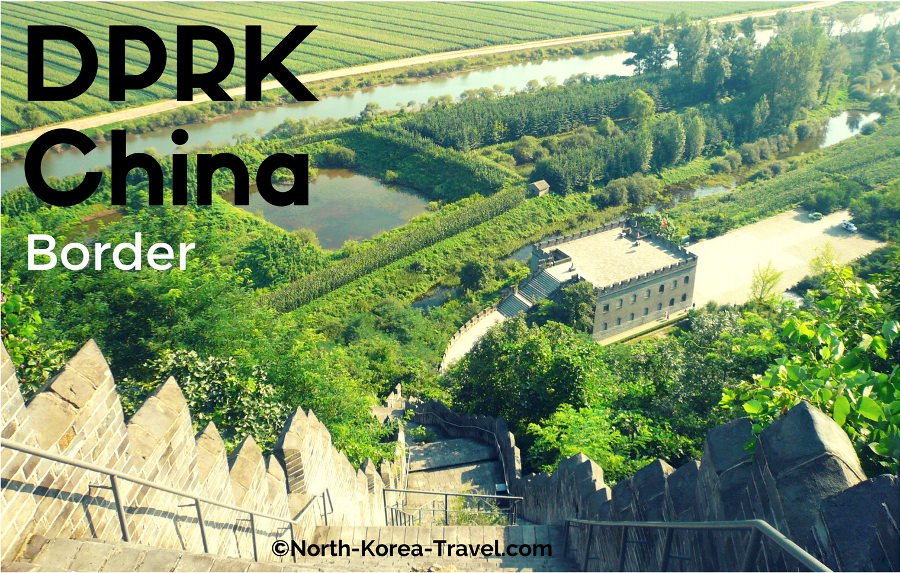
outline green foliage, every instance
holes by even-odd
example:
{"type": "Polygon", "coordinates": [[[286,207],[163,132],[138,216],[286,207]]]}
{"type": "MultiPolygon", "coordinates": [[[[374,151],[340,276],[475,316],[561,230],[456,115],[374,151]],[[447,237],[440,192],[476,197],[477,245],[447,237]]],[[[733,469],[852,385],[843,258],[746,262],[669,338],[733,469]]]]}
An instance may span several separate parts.
{"type": "Polygon", "coordinates": [[[525,136],[541,137],[569,131],[579,126],[598,124],[604,117],[621,118],[628,114],[623,104],[628,96],[637,88],[658,96],[664,81],[664,76],[600,80],[596,78],[584,78],[568,85],[542,89],[533,93],[520,93],[495,100],[466,100],[455,105],[438,105],[425,110],[404,121],[404,127],[429,138],[441,145],[465,151],[492,144],[515,140],[525,136]],[[498,132],[494,127],[499,123],[505,128],[498,132]]]}
{"type": "Polygon", "coordinates": [[[302,278],[275,291],[269,300],[277,308],[283,311],[292,310],[393,262],[490,219],[514,207],[524,199],[524,192],[519,189],[510,189],[487,198],[473,197],[450,212],[434,214],[425,224],[414,227],[407,233],[384,240],[357,251],[325,268],[310,273],[302,278]]]}
{"type": "Polygon", "coordinates": [[[551,298],[540,301],[539,305],[526,316],[530,323],[544,324],[551,321],[567,325],[576,331],[590,333],[593,328],[593,320],[594,304],[596,299],[593,285],[586,281],[580,281],[562,288],[551,298]]]}
{"type": "Polygon", "coordinates": [[[43,322],[40,312],[35,308],[35,299],[33,290],[23,288],[19,277],[14,273],[10,273],[9,278],[2,284],[2,298],[0,304],[2,311],[2,336],[3,344],[10,356],[22,394],[27,399],[46,383],[63,366],[65,345],[59,342],[44,344],[39,340],[38,331],[43,322]]]}
{"type": "Polygon", "coordinates": [[[245,374],[240,372],[235,358],[202,357],[192,350],[167,350],[144,366],[143,370],[150,375],[142,379],[149,382],[140,382],[126,378],[120,382],[119,387],[127,417],[132,415],[152,391],[163,381],[174,376],[188,404],[195,431],[201,431],[210,423],[215,424],[228,449],[232,450],[247,436],[253,436],[263,450],[271,450],[289,413],[287,405],[277,400],[277,390],[266,382],[266,373],[257,368],[245,374]]]}
{"type": "Polygon", "coordinates": [[[467,411],[501,416],[510,422],[513,433],[524,436],[527,424],[537,422],[550,415],[564,402],[579,406],[584,403],[584,392],[596,378],[609,375],[597,358],[602,351],[601,347],[590,343],[567,327],[556,323],[549,323],[543,327],[528,327],[522,318],[506,321],[500,328],[489,331],[476,345],[447,375],[447,383],[452,387],[455,398],[467,411]]]}
{"type": "Polygon", "coordinates": [[[809,311],[799,311],[785,321],[779,337],[786,348],[785,354],[762,374],[725,391],[721,405],[736,414],[746,413],[754,422],[754,429],[758,432],[792,406],[804,400],[831,416],[849,435],[866,467],[876,471],[897,472],[900,459],[900,384],[897,365],[900,354],[900,322],[891,313],[897,309],[886,307],[875,287],[853,278],[851,270],[834,268],[825,278],[823,291],[809,311]]]}

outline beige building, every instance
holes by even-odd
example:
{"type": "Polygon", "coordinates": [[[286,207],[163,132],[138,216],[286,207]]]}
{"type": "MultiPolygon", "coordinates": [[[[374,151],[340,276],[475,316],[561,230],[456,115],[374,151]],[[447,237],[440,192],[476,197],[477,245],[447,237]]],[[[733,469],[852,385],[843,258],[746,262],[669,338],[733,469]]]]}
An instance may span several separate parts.
{"type": "Polygon", "coordinates": [[[697,256],[666,239],[626,223],[619,222],[572,235],[547,240],[532,246],[531,274],[574,274],[594,285],[595,303],[593,337],[599,341],[649,322],[668,318],[672,313],[692,307],[697,260],[697,256]]]}

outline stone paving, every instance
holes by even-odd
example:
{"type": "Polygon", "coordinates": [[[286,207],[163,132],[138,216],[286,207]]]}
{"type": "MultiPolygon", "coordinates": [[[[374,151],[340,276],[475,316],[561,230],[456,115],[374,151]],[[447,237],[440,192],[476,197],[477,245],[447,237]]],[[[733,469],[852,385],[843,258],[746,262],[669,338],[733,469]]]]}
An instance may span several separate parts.
{"type": "MultiPolygon", "coordinates": [[[[494,494],[496,485],[503,482],[502,466],[497,458],[495,449],[478,441],[464,438],[448,439],[439,438],[435,441],[411,446],[407,489],[455,493],[471,493],[494,494]]],[[[407,494],[405,510],[415,515],[424,523],[444,522],[444,495],[407,494]]],[[[451,508],[456,507],[451,499],[451,508]]]]}

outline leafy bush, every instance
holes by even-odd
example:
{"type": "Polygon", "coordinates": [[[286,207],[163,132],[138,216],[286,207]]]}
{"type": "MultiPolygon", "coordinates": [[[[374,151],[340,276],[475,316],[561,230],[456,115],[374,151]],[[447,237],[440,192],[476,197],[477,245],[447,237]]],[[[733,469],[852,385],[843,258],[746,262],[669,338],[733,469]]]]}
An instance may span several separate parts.
{"type": "Polygon", "coordinates": [[[757,433],[792,406],[804,400],[831,416],[849,435],[865,465],[870,469],[897,473],[900,462],[900,372],[896,367],[900,353],[900,322],[893,316],[873,286],[854,278],[849,268],[831,270],[824,280],[824,289],[810,310],[798,311],[787,319],[779,335],[788,351],[761,375],[725,390],[721,405],[736,415],[747,413],[754,422],[754,429],[757,433]]]}

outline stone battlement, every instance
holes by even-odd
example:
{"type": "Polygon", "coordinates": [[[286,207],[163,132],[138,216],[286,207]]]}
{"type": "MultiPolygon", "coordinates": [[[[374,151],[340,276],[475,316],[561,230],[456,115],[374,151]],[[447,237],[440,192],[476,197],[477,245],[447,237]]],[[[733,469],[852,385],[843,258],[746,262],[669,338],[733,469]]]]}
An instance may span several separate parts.
{"type": "MultiPolygon", "coordinates": [[[[330,433],[312,412],[297,411],[288,419],[272,455],[265,456],[250,436],[229,456],[214,423],[195,435],[188,406],[176,381],[170,378],[152,393],[129,421],[125,419],[112,374],[99,348],[90,340],[27,405],[20,392],[11,360],[2,345],[2,380],[0,384],[2,438],[124,473],[225,504],[292,520],[311,500],[315,505],[294,528],[295,538],[309,538],[314,528],[322,524],[323,504],[327,504],[330,524],[365,525],[384,522],[383,488],[397,486],[405,462],[401,443],[394,463],[385,462],[378,471],[371,461],[357,469],[332,445],[330,433]]],[[[5,524],[2,530],[2,562],[11,562],[33,534],[51,538],[120,540],[121,532],[107,476],[4,448],[0,460],[2,467],[5,524]]],[[[120,479],[119,485],[131,542],[158,548],[202,552],[202,541],[196,510],[189,499],[120,479]]],[[[253,551],[248,514],[206,504],[203,513],[210,552],[223,557],[253,559],[253,551]]],[[[260,560],[277,560],[268,548],[275,539],[290,539],[285,523],[260,517],[255,524],[260,560]]]]}
{"type": "Polygon", "coordinates": [[[677,269],[690,267],[696,265],[696,257],[694,254],[693,258],[679,261],[665,266],[652,271],[636,275],[628,279],[616,282],[607,286],[595,288],[595,294],[601,295],[620,290],[629,286],[639,284],[647,280],[651,280],[655,278],[669,273],[677,269]]]}
{"type": "MultiPolygon", "coordinates": [[[[762,518],[834,570],[897,570],[900,565],[900,541],[896,526],[900,511],[900,479],[890,474],[867,479],[848,437],[832,419],[805,402],[796,406],[755,438],[748,418],[739,419],[709,432],[702,458],[676,468],[659,459],[639,470],[635,475],[610,487],[605,481],[602,468],[582,453],[561,461],[555,472],[521,477],[520,453],[503,419],[452,412],[441,403],[429,402],[417,408],[416,420],[437,425],[450,437],[471,437],[495,446],[504,461],[510,493],[524,498],[520,516],[533,523],[562,525],[569,519],[605,521],[723,521],[762,518]]],[[[744,547],[727,544],[708,546],[698,536],[679,549],[682,554],[702,555],[710,570],[739,570],[744,547]]],[[[591,555],[617,555],[620,532],[593,538],[591,555]]],[[[570,549],[575,557],[584,554],[588,539],[585,531],[572,536],[570,549]]],[[[646,570],[654,570],[659,547],[647,546],[640,554],[647,558],[646,570]]],[[[795,563],[770,563],[771,570],[793,570],[795,563]]],[[[588,570],[596,570],[597,562],[591,562],[588,570]]]]}

